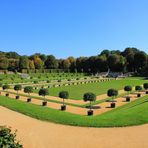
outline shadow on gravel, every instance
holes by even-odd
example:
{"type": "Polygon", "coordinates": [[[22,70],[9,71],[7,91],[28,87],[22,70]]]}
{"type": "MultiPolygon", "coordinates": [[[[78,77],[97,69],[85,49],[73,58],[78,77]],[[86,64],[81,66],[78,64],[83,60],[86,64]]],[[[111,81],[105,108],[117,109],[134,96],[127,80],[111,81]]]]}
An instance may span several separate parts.
{"type": "MultiPolygon", "coordinates": [[[[101,109],[101,107],[99,106],[93,106],[90,108],[95,109],[101,109]]],[[[89,109],[90,107],[91,106],[87,106],[85,107],[89,109]]]]}

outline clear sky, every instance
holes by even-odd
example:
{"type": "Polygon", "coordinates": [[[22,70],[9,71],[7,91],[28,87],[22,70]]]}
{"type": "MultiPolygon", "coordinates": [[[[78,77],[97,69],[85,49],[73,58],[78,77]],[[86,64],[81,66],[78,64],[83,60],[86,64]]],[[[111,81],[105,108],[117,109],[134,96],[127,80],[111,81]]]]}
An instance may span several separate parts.
{"type": "Polygon", "coordinates": [[[136,47],[143,50],[148,53],[148,0],[0,0],[0,51],[15,51],[21,54],[25,55],[30,55],[37,52],[48,54],[52,54],[59,58],[64,58],[70,56],[76,56],[74,57],[96,55],[103,49],[119,50],[123,50],[127,47],[136,47]]]}

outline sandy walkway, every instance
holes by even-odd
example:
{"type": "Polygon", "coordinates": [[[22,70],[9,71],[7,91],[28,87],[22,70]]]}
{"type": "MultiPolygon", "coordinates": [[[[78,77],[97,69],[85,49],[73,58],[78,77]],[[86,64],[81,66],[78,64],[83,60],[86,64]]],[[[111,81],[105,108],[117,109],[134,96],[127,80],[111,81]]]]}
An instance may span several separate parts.
{"type": "MultiPolygon", "coordinates": [[[[82,98],[82,100],[78,100],[66,99],[68,100],[64,100],[68,103],[75,104],[84,105],[88,102],[84,102],[82,98]]],[[[57,101],[62,101],[61,98],[53,96],[46,96],[46,99],[57,101]]],[[[107,94],[104,94],[97,96],[96,100],[100,100],[108,98],[107,94]]],[[[36,93],[31,93],[31,96],[40,97],[42,96],[40,96],[36,93]]],[[[125,93],[125,92],[126,91],[122,90],[117,91],[119,92],[119,95],[125,93]]],[[[25,94],[23,90],[22,90],[18,92],[20,93],[19,94],[27,95],[26,92],[25,94]]],[[[10,92],[16,93],[16,91],[12,89],[7,90],[10,92]]],[[[2,90],[1,88],[0,90],[2,90]]]]}
{"type": "MultiPolygon", "coordinates": [[[[85,108],[78,107],[67,105],[66,113],[67,112],[74,113],[75,114],[86,115],[87,111],[87,109],[85,108]]],[[[52,102],[48,102],[47,104],[47,108],[48,107],[55,109],[60,109],[61,105],[62,104],[52,102]]],[[[38,105],[42,105],[42,102],[44,101],[37,99],[32,99],[31,103],[38,105]]],[[[19,100],[24,101],[26,102],[28,97],[22,96],[21,95],[19,100]]],[[[9,96],[10,98],[14,98],[17,96],[14,94],[10,94],[9,92],[9,96]]],[[[1,92],[1,95],[5,96],[5,92],[1,92]]]]}
{"type": "Polygon", "coordinates": [[[10,126],[14,129],[18,129],[17,138],[18,136],[24,146],[24,148],[147,148],[148,146],[148,124],[140,126],[131,127],[123,128],[87,128],[77,127],[67,126],[40,121],[21,114],[10,110],[3,107],[0,107],[0,125],[5,125],[10,126]]]}

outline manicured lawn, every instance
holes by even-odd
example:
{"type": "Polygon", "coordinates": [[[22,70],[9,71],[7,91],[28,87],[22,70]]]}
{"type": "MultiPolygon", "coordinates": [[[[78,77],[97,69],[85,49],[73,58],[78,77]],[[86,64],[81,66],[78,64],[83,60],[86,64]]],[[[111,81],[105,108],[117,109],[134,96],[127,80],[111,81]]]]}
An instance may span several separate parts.
{"type": "Polygon", "coordinates": [[[55,80],[66,80],[71,79],[82,78],[86,76],[86,74],[82,73],[31,73],[30,75],[29,73],[30,79],[20,78],[22,77],[18,74],[0,74],[0,83],[4,84],[5,83],[20,83],[31,82],[36,81],[41,82],[39,81],[55,80]]]}
{"type": "Polygon", "coordinates": [[[55,123],[59,123],[69,125],[80,126],[99,127],[114,127],[125,126],[138,125],[148,123],[148,96],[146,96],[142,98],[137,99],[137,100],[118,108],[111,111],[105,113],[101,115],[89,117],[87,116],[82,116],[69,113],[58,110],[53,109],[36,105],[32,104],[28,104],[28,103],[17,100],[11,99],[6,97],[0,96],[0,105],[4,106],[8,108],[19,112],[24,114],[41,120],[50,121],[55,123]]]}
{"type": "MultiPolygon", "coordinates": [[[[49,89],[50,95],[54,96],[58,96],[59,92],[63,90],[68,91],[69,93],[69,97],[70,99],[81,100],[83,98],[83,94],[87,92],[92,92],[96,94],[97,95],[104,94],[106,93],[108,89],[112,88],[119,89],[117,90],[123,89],[125,85],[129,85],[133,86],[140,85],[146,82],[148,82],[148,80],[144,80],[140,78],[125,78],[127,79],[117,80],[113,80],[104,82],[92,83],[75,85],[67,86],[57,87],[53,88],[55,87],[49,89]]],[[[38,90],[35,90],[35,92],[38,92],[38,90]]]]}

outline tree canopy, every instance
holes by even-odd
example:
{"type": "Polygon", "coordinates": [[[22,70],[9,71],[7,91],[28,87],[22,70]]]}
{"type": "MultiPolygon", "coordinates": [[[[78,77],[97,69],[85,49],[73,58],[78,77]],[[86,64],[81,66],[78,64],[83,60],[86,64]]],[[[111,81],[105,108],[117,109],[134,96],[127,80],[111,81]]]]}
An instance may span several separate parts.
{"type": "Polygon", "coordinates": [[[82,57],[73,58],[75,57],[70,57],[63,59],[58,59],[53,55],[48,55],[37,53],[33,55],[29,56],[22,56],[14,52],[0,52],[0,69],[3,70],[18,70],[29,69],[33,70],[38,69],[59,69],[66,70],[72,72],[79,72],[92,73],[94,74],[100,72],[107,72],[109,68],[111,72],[136,72],[142,75],[147,76],[148,74],[148,54],[143,51],[139,49],[133,47],[129,47],[124,50],[125,51],[115,50],[110,50],[106,49],[104,50],[99,54],[94,56],[86,57],[80,56],[82,57]]]}

